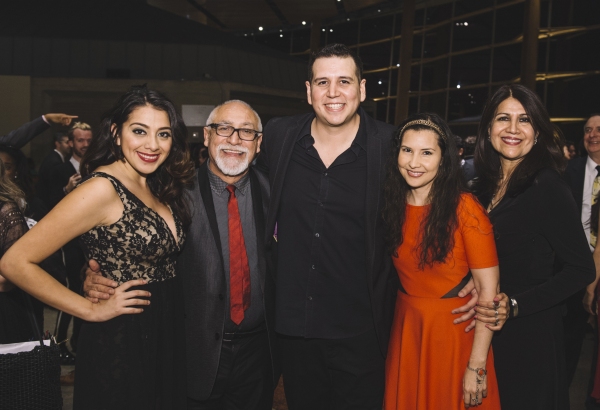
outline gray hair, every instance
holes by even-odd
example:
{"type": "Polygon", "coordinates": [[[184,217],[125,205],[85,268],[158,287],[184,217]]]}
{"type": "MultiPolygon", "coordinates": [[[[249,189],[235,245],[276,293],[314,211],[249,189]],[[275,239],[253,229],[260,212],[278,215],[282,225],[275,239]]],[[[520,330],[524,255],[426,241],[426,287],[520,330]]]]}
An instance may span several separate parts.
{"type": "Polygon", "coordinates": [[[262,132],[262,123],[260,117],[256,111],[247,103],[241,100],[228,100],[215,107],[211,112],[208,117],[206,122],[206,126],[207,126],[213,123],[214,117],[219,108],[231,103],[239,103],[243,105],[252,111],[256,117],[258,126],[258,128],[256,131],[262,132]]]}

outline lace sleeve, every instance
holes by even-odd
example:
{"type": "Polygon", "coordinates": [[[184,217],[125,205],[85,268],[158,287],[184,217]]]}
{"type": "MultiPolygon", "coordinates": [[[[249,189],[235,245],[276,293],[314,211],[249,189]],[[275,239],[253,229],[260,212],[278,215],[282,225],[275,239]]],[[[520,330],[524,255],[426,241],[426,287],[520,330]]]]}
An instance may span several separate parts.
{"type": "Polygon", "coordinates": [[[0,205],[0,257],[22,236],[26,233],[28,229],[23,216],[17,205],[12,202],[7,202],[0,205]]]}

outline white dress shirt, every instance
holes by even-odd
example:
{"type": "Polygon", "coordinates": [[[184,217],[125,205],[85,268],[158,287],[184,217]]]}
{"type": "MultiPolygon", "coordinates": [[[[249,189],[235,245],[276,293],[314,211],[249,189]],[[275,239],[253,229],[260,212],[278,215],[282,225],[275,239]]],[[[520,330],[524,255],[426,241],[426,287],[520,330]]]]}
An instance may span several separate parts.
{"type": "MultiPolygon", "coordinates": [[[[599,165],[588,156],[586,164],[585,171],[583,190],[582,206],[581,219],[589,245],[590,239],[590,223],[592,200],[592,196],[593,182],[597,174],[595,167],[599,165]]],[[[590,246],[592,252],[594,248],[590,246]]]]}

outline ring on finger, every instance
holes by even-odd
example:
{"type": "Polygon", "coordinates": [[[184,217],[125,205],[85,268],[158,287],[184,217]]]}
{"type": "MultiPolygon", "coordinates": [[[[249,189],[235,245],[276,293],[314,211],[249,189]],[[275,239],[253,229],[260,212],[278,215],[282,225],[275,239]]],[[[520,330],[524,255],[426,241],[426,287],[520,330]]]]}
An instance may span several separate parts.
{"type": "Polygon", "coordinates": [[[496,317],[495,326],[498,326],[499,324],[499,319],[497,318],[496,317]]]}
{"type": "Polygon", "coordinates": [[[499,314],[498,310],[496,308],[495,310],[495,317],[497,318],[499,314]]]}

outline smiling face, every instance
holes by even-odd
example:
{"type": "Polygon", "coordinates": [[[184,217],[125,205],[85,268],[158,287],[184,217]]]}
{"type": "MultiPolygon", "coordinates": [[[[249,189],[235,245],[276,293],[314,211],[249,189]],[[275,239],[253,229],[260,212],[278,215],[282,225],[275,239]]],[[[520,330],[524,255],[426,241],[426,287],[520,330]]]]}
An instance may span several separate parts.
{"type": "Polygon", "coordinates": [[[126,163],[130,166],[138,173],[142,175],[148,175],[156,171],[161,164],[166,160],[170,152],[173,140],[171,127],[168,115],[165,111],[157,109],[149,105],[135,108],[130,114],[126,122],[123,124],[120,132],[116,139],[116,143],[121,147],[126,163]]]}
{"type": "Polygon", "coordinates": [[[438,136],[433,130],[415,130],[409,129],[403,134],[398,157],[398,167],[401,175],[414,192],[412,196],[417,196],[421,198],[427,198],[434,180],[438,172],[442,158],[442,150],[438,142],[438,136]]]}
{"type": "Polygon", "coordinates": [[[312,105],[316,115],[317,122],[321,125],[332,127],[340,127],[346,125],[356,118],[358,108],[361,102],[365,100],[365,88],[366,80],[358,80],[356,73],[356,64],[351,57],[342,58],[338,57],[326,57],[315,60],[313,67],[313,78],[311,82],[306,82],[308,103],[312,105]]]}
{"type": "Polygon", "coordinates": [[[589,118],[584,127],[584,138],[583,140],[585,149],[593,160],[597,163],[600,163],[600,116],[593,116],[589,118]]]}
{"type": "Polygon", "coordinates": [[[490,125],[490,140],[493,147],[499,154],[504,172],[507,172],[512,169],[530,152],[534,145],[536,136],[536,132],[533,127],[530,119],[528,115],[520,102],[514,98],[510,97],[500,103],[497,109],[490,125]]]}
{"type": "MultiPolygon", "coordinates": [[[[249,166],[259,151],[262,135],[252,141],[241,140],[237,131],[228,137],[219,136],[214,128],[204,127],[204,144],[207,148],[210,160],[209,164],[211,171],[229,185],[235,183],[247,173],[249,166]]],[[[235,128],[243,128],[255,130],[259,129],[258,119],[252,110],[243,104],[236,102],[232,102],[217,108],[212,117],[212,123],[216,124],[229,125],[235,128]]]]}
{"type": "Polygon", "coordinates": [[[73,140],[68,142],[69,145],[72,150],[72,155],[77,161],[81,161],[91,142],[92,138],[92,130],[75,129],[73,132],[73,140]]]}

